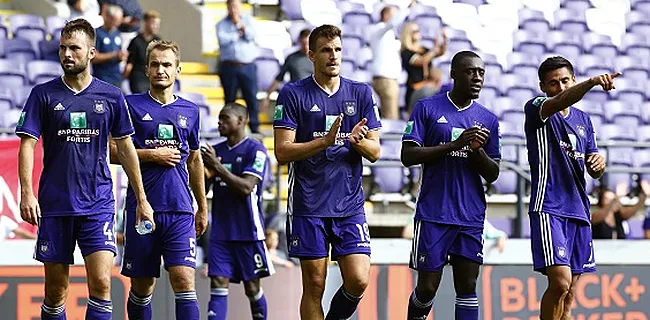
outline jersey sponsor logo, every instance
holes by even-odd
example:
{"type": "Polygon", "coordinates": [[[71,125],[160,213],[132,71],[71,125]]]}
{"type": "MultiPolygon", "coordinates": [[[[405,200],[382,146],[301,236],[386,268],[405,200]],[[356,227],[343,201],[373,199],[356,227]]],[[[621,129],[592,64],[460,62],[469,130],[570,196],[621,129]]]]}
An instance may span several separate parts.
{"type": "Polygon", "coordinates": [[[21,112],[17,125],[18,126],[23,126],[24,122],[25,122],[26,112],[22,111],[24,112],[21,112]]]}
{"type": "MultiPolygon", "coordinates": [[[[467,158],[468,158],[469,145],[465,145],[462,149],[453,151],[449,153],[447,154],[454,157],[467,158]]],[[[452,127],[451,134],[451,140],[450,142],[454,141],[459,138],[462,133],[465,129],[464,128],[452,127]]],[[[445,144],[443,141],[440,145],[445,144]]]]}
{"type": "Polygon", "coordinates": [[[545,97],[538,97],[533,100],[532,104],[537,107],[540,107],[542,104],[547,98],[545,97]]]}
{"type": "Polygon", "coordinates": [[[405,134],[411,134],[413,130],[414,122],[415,121],[408,121],[405,128],[404,133],[405,134]]]}
{"type": "Polygon", "coordinates": [[[70,114],[70,128],[73,129],[83,129],[87,128],[87,124],[86,113],[84,112],[73,112],[71,113],[70,114]]]}
{"type": "Polygon", "coordinates": [[[178,123],[181,128],[187,128],[188,124],[188,117],[181,115],[179,115],[178,118],[178,123]]]}
{"type": "MultiPolygon", "coordinates": [[[[313,138],[315,139],[320,138],[326,136],[329,132],[338,115],[326,115],[325,122],[325,131],[321,132],[313,132],[313,138]]],[[[335,145],[344,145],[346,139],[347,141],[351,135],[351,133],[341,132],[339,132],[336,137],[335,145]]]]}
{"type": "Polygon", "coordinates": [[[266,161],[266,154],[262,151],[257,150],[256,155],[253,165],[253,169],[259,172],[261,172],[265,169],[264,168],[266,161]]]}
{"type": "Polygon", "coordinates": [[[94,102],[94,106],[93,111],[98,114],[103,114],[106,110],[105,106],[103,101],[97,100],[94,102]]]}
{"type": "Polygon", "coordinates": [[[65,109],[65,107],[60,103],[58,103],[54,108],[53,110],[56,111],[64,111],[65,109]]]}
{"type": "Polygon", "coordinates": [[[142,120],[145,121],[151,121],[153,120],[150,114],[148,113],[147,113],[143,116],[142,120]]]}
{"type": "Polygon", "coordinates": [[[354,116],[356,113],[356,101],[345,101],[344,104],[344,110],[346,115],[350,116],[354,116]]]}
{"type": "Polygon", "coordinates": [[[457,140],[465,129],[456,127],[453,127],[451,133],[451,141],[453,141],[457,140]]]}
{"type": "Polygon", "coordinates": [[[448,123],[448,122],[444,115],[440,117],[437,121],[437,123],[448,123]]]}
{"type": "Polygon", "coordinates": [[[336,115],[326,115],[325,124],[325,131],[329,131],[334,123],[338,116],[336,115]]]}
{"type": "Polygon", "coordinates": [[[283,105],[276,105],[274,112],[274,120],[282,120],[283,118],[283,105]]]}
{"type": "Polygon", "coordinates": [[[310,112],[320,112],[321,110],[315,103],[310,110],[310,112]]]}
{"type": "Polygon", "coordinates": [[[173,126],[168,124],[159,124],[158,127],[158,136],[157,134],[158,139],[164,140],[168,140],[173,139],[173,126]]]}
{"type": "Polygon", "coordinates": [[[577,138],[574,134],[569,134],[568,136],[570,142],[566,142],[562,140],[558,141],[562,149],[564,149],[569,157],[575,160],[583,159],[585,157],[584,153],[581,152],[577,150],[577,138]]]}

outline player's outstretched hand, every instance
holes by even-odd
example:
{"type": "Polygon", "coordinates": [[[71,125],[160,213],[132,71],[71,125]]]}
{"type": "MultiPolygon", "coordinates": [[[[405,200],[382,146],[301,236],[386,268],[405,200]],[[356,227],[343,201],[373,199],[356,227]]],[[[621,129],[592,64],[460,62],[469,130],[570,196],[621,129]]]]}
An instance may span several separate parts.
{"type": "Polygon", "coordinates": [[[328,146],[335,144],[338,135],[340,130],[341,124],[343,118],[343,114],[340,114],[335,120],[332,125],[328,133],[324,138],[327,143],[328,146]]]}
{"type": "Polygon", "coordinates": [[[599,154],[595,153],[596,154],[590,154],[587,158],[587,164],[592,171],[594,172],[598,172],[602,171],[605,167],[606,166],[606,162],[603,156],[599,154]]]}
{"type": "Polygon", "coordinates": [[[25,221],[33,225],[38,225],[38,222],[41,215],[40,207],[37,200],[33,194],[22,197],[20,201],[20,208],[21,218],[25,221]]]}
{"type": "Polygon", "coordinates": [[[610,74],[604,74],[591,78],[591,80],[596,84],[594,85],[599,85],[604,89],[602,90],[608,91],[614,89],[615,89],[614,79],[622,75],[621,74],[620,72],[616,72],[618,73],[610,74]]]}
{"type": "Polygon", "coordinates": [[[368,133],[369,129],[366,125],[367,121],[367,118],[363,118],[361,121],[356,124],[351,133],[351,135],[349,139],[352,143],[359,143],[365,138],[368,133]]]}
{"type": "Polygon", "coordinates": [[[473,141],[478,139],[478,134],[480,130],[480,128],[476,127],[472,127],[463,131],[459,137],[451,143],[455,144],[454,145],[454,150],[459,150],[468,145],[473,141]]]}
{"type": "Polygon", "coordinates": [[[195,222],[196,238],[199,238],[206,231],[208,223],[207,213],[207,209],[199,209],[196,213],[195,218],[195,222]]]}
{"type": "Polygon", "coordinates": [[[178,149],[165,147],[155,149],[155,159],[154,157],[155,163],[163,166],[174,167],[180,163],[181,157],[180,151],[178,149]]]}
{"type": "Polygon", "coordinates": [[[139,202],[138,202],[136,210],[136,217],[135,226],[139,225],[142,220],[149,220],[152,224],[152,232],[156,227],[154,219],[154,212],[150,204],[146,199],[145,201],[139,202]]]}

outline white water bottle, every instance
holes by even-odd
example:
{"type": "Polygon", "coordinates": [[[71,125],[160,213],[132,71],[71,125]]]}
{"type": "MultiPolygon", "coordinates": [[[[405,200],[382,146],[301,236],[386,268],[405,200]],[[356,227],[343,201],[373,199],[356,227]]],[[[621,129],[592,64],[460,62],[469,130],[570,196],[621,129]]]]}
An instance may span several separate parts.
{"type": "Polygon", "coordinates": [[[136,230],[139,235],[143,235],[148,234],[153,232],[153,224],[151,221],[147,220],[143,220],[139,223],[141,224],[136,225],[136,230]]]}

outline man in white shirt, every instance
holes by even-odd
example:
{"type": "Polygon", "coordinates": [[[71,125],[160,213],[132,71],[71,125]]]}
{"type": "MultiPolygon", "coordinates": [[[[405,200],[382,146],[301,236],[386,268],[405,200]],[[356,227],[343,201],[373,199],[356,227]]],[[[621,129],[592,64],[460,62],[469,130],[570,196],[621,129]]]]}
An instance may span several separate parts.
{"type": "Polygon", "coordinates": [[[22,228],[13,220],[7,216],[3,215],[0,215],[0,243],[9,237],[12,233],[21,238],[28,239],[35,239],[35,234],[29,231],[22,228]]]}
{"type": "Polygon", "coordinates": [[[412,0],[408,7],[398,11],[394,6],[388,5],[381,10],[381,20],[378,24],[374,26],[370,33],[370,45],[373,55],[373,60],[371,69],[373,76],[373,88],[377,93],[380,99],[381,111],[381,117],[384,119],[399,119],[399,109],[398,105],[399,95],[399,85],[397,80],[402,72],[400,52],[400,44],[395,35],[394,28],[402,23],[406,18],[410,11],[409,9],[417,0],[412,0]]]}

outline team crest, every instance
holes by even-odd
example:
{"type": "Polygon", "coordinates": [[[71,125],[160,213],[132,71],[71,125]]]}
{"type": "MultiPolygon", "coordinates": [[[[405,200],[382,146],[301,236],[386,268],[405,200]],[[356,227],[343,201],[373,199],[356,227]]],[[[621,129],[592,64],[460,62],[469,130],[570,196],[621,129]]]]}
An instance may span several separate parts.
{"type": "Polygon", "coordinates": [[[94,108],[93,110],[95,113],[102,114],[106,111],[106,109],[103,101],[95,101],[94,104],[94,108]]]}
{"type": "Polygon", "coordinates": [[[562,258],[566,257],[566,249],[563,247],[559,247],[557,248],[558,254],[558,256],[562,258]]]}
{"type": "Polygon", "coordinates": [[[178,123],[181,128],[187,128],[188,122],[188,118],[182,115],[179,115],[178,118],[178,123]]]}
{"type": "Polygon", "coordinates": [[[585,137],[586,135],[585,127],[583,126],[577,126],[578,134],[581,136],[585,137]]]}
{"type": "Polygon", "coordinates": [[[356,101],[345,101],[344,104],[344,110],[346,115],[350,116],[354,116],[356,113],[356,101]]]}
{"type": "Polygon", "coordinates": [[[39,250],[43,253],[47,252],[49,249],[49,245],[47,241],[41,241],[39,244],[39,250]]]}

